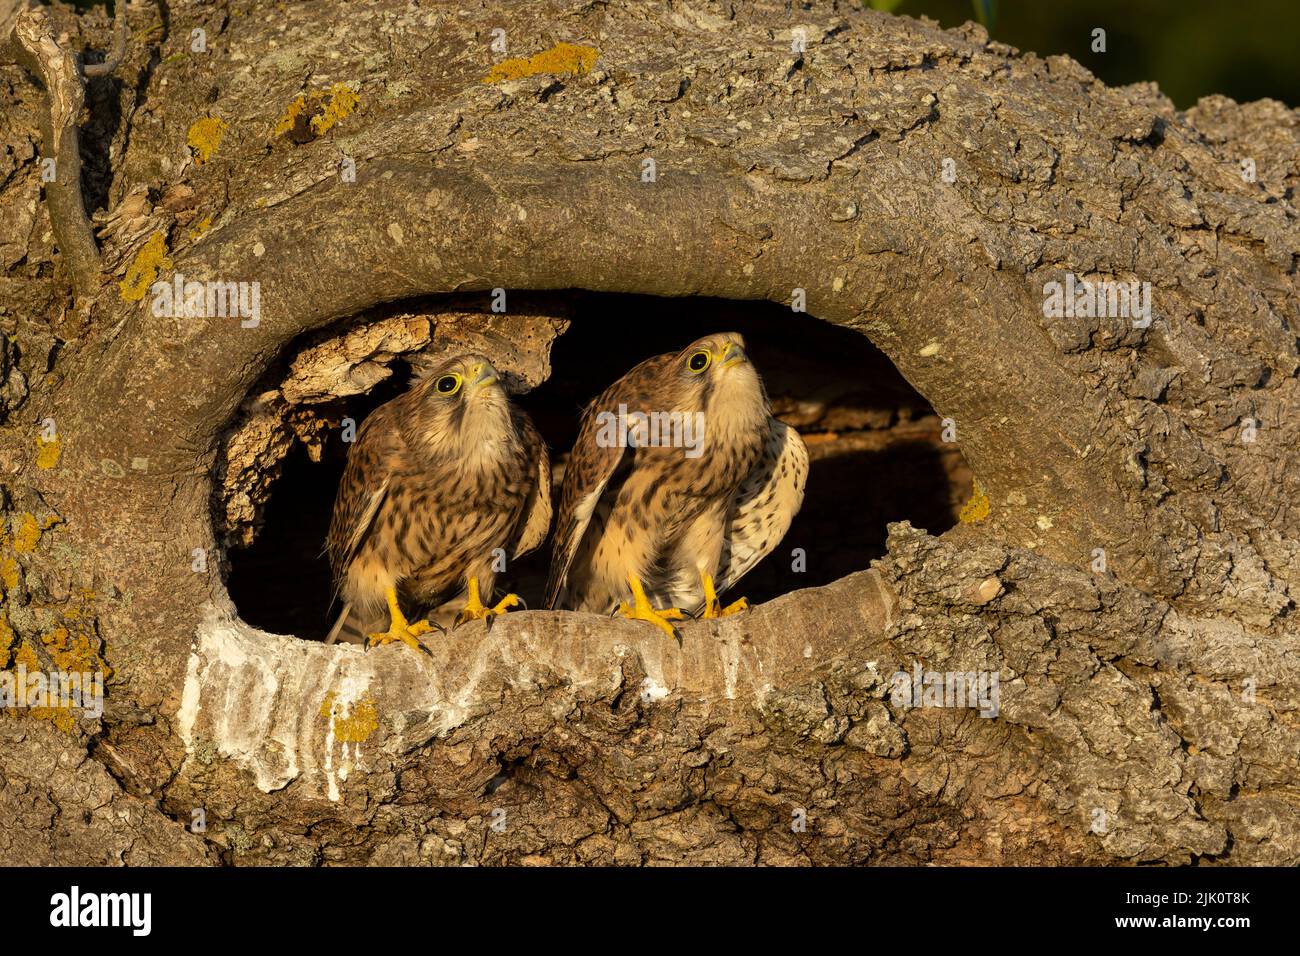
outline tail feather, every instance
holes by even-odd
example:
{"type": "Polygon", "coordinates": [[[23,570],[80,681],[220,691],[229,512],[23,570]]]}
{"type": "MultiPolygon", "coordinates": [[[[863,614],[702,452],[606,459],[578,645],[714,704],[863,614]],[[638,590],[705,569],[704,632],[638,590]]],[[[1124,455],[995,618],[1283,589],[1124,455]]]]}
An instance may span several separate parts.
{"type": "Polygon", "coordinates": [[[563,596],[563,582],[557,575],[547,582],[546,595],[543,605],[546,609],[556,610],[563,596]]]}
{"type": "Polygon", "coordinates": [[[348,643],[357,644],[365,644],[368,634],[376,630],[382,630],[382,624],[377,625],[372,621],[365,621],[360,614],[354,613],[353,605],[349,602],[345,604],[325,640],[325,645],[333,645],[341,640],[348,643]]]}

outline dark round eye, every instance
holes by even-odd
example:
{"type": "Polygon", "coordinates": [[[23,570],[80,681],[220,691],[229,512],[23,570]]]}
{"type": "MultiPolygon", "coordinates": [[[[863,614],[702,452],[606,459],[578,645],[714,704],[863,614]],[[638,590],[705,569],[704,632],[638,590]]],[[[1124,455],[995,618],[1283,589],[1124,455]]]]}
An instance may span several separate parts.
{"type": "Polygon", "coordinates": [[[688,361],[688,367],[695,372],[701,372],[707,368],[711,361],[711,354],[705,350],[701,350],[692,354],[688,361]]]}
{"type": "Polygon", "coordinates": [[[451,394],[457,391],[461,383],[461,376],[454,374],[450,374],[442,376],[438,379],[435,386],[438,392],[444,394],[451,394]]]}

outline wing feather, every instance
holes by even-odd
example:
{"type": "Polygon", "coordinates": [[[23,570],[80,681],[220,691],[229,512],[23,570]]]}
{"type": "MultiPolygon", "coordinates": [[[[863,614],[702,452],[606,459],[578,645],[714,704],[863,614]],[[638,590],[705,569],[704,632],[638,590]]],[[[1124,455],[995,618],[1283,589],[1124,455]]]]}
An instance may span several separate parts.
{"type": "Polygon", "coordinates": [[[347,568],[359,550],[388,496],[391,479],[388,464],[401,441],[386,412],[382,407],[365,420],[349,455],[336,498],[326,543],[337,592],[347,568]]]}
{"type": "Polygon", "coordinates": [[[620,447],[600,447],[596,441],[595,417],[590,408],[566,468],[554,541],[551,567],[546,590],[546,607],[554,608],[567,581],[569,571],[600,498],[623,457],[624,449],[620,447]]]}
{"type": "Polygon", "coordinates": [[[550,528],[552,516],[551,484],[552,480],[550,462],[545,443],[528,416],[521,411],[516,410],[516,424],[523,439],[528,457],[535,471],[535,484],[526,501],[513,556],[517,558],[534,550],[543,543],[550,528]]]}
{"type": "Polygon", "coordinates": [[[716,587],[719,593],[734,585],[780,542],[788,530],[802,503],[809,464],[807,448],[796,430],[775,418],[771,418],[769,433],[760,462],[739,486],[731,513],[716,587]]]}
{"type": "Polygon", "coordinates": [[[565,471],[557,520],[550,574],[546,590],[546,606],[553,609],[568,581],[570,569],[602,497],[616,480],[615,476],[630,460],[623,441],[615,442],[600,440],[602,430],[609,427],[599,418],[602,411],[612,412],[622,404],[630,411],[641,410],[645,403],[645,384],[674,356],[662,355],[645,360],[614,383],[585,408],[578,436],[565,471]]]}

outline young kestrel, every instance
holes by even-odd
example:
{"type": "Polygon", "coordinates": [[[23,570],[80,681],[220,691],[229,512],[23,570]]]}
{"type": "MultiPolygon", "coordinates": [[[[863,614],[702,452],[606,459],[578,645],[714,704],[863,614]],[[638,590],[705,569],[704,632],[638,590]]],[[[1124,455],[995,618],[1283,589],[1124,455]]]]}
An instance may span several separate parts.
{"type": "Polygon", "coordinates": [[[511,405],[494,366],[483,355],[464,355],[439,362],[403,394],[371,412],[359,430],[336,497],[327,545],[336,588],[345,605],[326,643],[345,633],[354,638],[368,634],[372,645],[400,641],[419,648],[416,638],[436,626],[428,621],[408,622],[400,607],[399,594],[411,608],[430,609],[463,592],[466,602],[456,621],[486,618],[490,627],[493,616],[520,602],[513,593],[489,608],[496,574],[506,553],[515,558],[540,546],[551,521],[550,469],[546,446],[527,415],[511,405]],[[388,630],[381,633],[387,606],[388,630]]]}
{"type": "Polygon", "coordinates": [[[615,609],[627,617],[646,620],[675,636],[671,622],[687,612],[713,618],[748,607],[743,598],[724,608],[718,598],[780,542],[801,505],[808,468],[807,449],[796,431],[771,416],[765,389],[737,333],[706,336],[680,352],[650,358],[631,370],[588,406],[563,483],[547,597],[548,605],[605,613],[615,609]]]}

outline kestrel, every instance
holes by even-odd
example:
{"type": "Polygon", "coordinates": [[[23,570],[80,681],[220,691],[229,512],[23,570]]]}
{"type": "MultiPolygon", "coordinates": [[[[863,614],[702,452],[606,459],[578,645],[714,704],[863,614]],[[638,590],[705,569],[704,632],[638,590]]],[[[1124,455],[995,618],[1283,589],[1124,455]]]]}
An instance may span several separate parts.
{"type": "Polygon", "coordinates": [[[797,432],[772,416],[763,384],[737,333],[706,336],[680,352],[650,358],[635,367],[586,408],[576,444],[564,476],[546,604],[604,613],[616,609],[626,617],[647,620],[675,637],[672,621],[687,612],[713,619],[748,607],[743,598],[724,608],[718,599],[781,541],[801,505],[808,468],[807,449],[797,432]]]}
{"type": "Polygon", "coordinates": [[[512,406],[491,361],[473,353],[444,360],[421,376],[408,391],[373,411],[360,428],[337,493],[327,544],[336,590],[345,605],[326,642],[333,643],[344,631],[353,638],[368,634],[372,645],[400,641],[418,649],[417,637],[437,626],[426,620],[409,623],[401,610],[399,595],[412,607],[428,610],[462,593],[466,603],[455,620],[488,619],[520,602],[513,593],[489,608],[496,575],[506,554],[517,558],[541,545],[551,522],[550,465],[544,442],[526,414],[512,406]],[[388,631],[381,631],[387,606],[388,631]]]}

